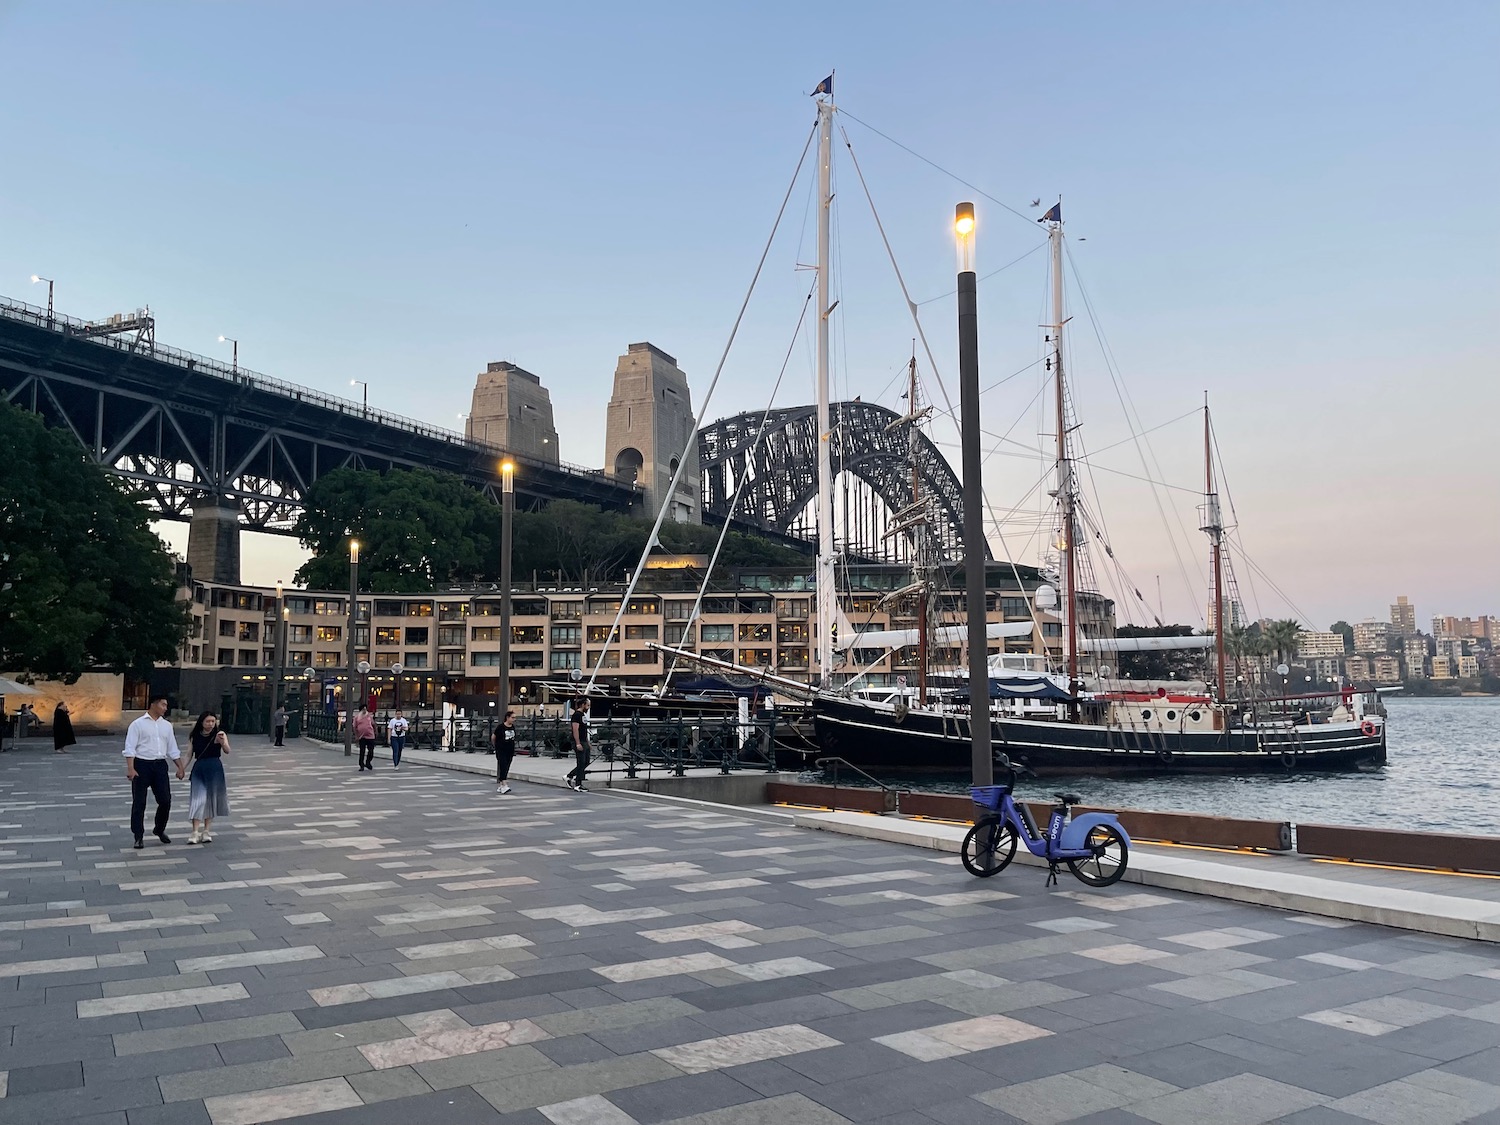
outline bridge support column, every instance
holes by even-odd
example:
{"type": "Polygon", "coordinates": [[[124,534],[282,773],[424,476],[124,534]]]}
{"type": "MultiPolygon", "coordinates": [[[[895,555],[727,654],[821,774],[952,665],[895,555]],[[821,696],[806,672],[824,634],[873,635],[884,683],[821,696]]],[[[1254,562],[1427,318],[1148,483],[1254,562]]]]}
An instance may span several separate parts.
{"type": "Polygon", "coordinates": [[[226,584],[238,584],[240,580],[240,507],[235,501],[218,497],[205,497],[195,505],[190,525],[187,560],[194,576],[200,580],[226,584]]]}

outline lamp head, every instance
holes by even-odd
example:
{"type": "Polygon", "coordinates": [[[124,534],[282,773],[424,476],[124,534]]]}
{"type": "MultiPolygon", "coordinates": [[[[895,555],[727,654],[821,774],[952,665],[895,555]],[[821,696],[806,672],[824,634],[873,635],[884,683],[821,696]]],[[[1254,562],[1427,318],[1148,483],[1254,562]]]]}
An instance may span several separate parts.
{"type": "Polygon", "coordinates": [[[360,542],[356,539],[350,539],[350,553],[351,561],[356,563],[359,561],[360,547],[360,542]]]}
{"type": "Polygon", "coordinates": [[[974,245],[976,222],[974,206],[972,202],[963,202],[956,205],[955,211],[954,228],[957,241],[959,268],[960,272],[972,272],[974,268],[974,245]]]}

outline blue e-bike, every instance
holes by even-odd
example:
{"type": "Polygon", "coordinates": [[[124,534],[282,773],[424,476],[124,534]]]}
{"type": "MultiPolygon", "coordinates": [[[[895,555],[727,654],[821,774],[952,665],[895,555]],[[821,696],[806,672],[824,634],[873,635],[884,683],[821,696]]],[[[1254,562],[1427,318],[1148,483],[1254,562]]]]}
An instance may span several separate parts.
{"type": "Polygon", "coordinates": [[[1048,886],[1056,883],[1059,862],[1064,863],[1079,880],[1092,887],[1107,887],[1121,880],[1128,866],[1130,839],[1113,813],[1089,813],[1069,819],[1069,810],[1082,799],[1074,794],[1058,792],[1045,834],[1039,831],[1028,807],[1015,803],[1012,794],[1018,771],[1005,755],[996,755],[996,766],[1009,774],[1006,784],[971,788],[973,801],[993,814],[981,817],[964,839],[961,850],[962,863],[973,876],[990,877],[1005,869],[1016,855],[1018,841],[1024,841],[1028,851],[1049,864],[1048,886]]]}

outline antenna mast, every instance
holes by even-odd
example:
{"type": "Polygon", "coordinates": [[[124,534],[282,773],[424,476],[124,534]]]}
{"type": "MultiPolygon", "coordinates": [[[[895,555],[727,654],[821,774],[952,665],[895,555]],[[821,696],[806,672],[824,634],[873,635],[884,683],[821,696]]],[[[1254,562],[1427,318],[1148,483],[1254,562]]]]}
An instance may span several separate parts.
{"type": "Polygon", "coordinates": [[[818,520],[818,545],[816,563],[816,593],[818,640],[818,685],[825,690],[831,688],[834,642],[838,611],[835,573],[836,553],[833,530],[830,395],[830,238],[832,131],[834,109],[830,79],[826,95],[818,98],[819,143],[818,152],[817,289],[818,313],[817,334],[818,520]]]}

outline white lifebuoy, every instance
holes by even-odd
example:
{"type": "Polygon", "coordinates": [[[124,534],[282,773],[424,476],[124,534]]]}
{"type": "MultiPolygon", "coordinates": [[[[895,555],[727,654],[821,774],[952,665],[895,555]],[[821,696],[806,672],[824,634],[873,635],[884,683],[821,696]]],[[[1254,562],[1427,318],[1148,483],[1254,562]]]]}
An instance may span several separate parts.
{"type": "Polygon", "coordinates": [[[1362,734],[1367,737],[1375,737],[1378,732],[1378,727],[1372,720],[1366,719],[1361,723],[1360,729],[1362,734]]]}

